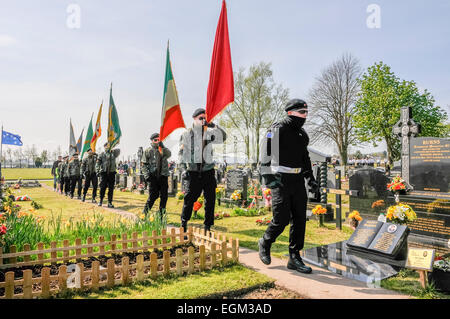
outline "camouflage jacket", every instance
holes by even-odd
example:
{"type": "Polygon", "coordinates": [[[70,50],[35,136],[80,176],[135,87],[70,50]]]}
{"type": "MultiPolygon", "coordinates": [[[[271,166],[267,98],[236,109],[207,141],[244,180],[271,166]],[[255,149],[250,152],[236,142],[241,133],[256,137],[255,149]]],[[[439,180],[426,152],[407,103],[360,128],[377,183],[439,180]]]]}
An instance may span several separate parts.
{"type": "Polygon", "coordinates": [[[98,157],[96,153],[91,154],[93,155],[87,155],[87,156],[83,158],[81,166],[81,174],[84,175],[87,173],[87,174],[91,175],[96,173],[96,162],[98,157]]]}
{"type": "Polygon", "coordinates": [[[143,156],[141,160],[142,164],[142,173],[147,181],[150,177],[152,175],[158,176],[158,170],[160,175],[165,176],[169,176],[168,162],[168,158],[172,155],[170,150],[164,146],[162,148],[162,155],[159,151],[158,147],[152,146],[148,148],[144,151],[143,156]],[[158,169],[158,164],[160,165],[158,169]]]}
{"type": "Polygon", "coordinates": [[[69,162],[68,166],[69,176],[71,177],[76,176],[80,176],[80,173],[81,163],[79,159],[71,159],[69,162]]]}
{"type": "Polygon", "coordinates": [[[64,175],[62,173],[62,168],[64,164],[64,161],[60,161],[57,167],[56,168],[56,173],[59,178],[64,177],[64,175]]]}
{"type": "Polygon", "coordinates": [[[67,178],[69,177],[68,166],[68,161],[64,161],[61,168],[62,177],[67,178]]]}
{"type": "Polygon", "coordinates": [[[216,125],[214,128],[209,128],[202,130],[202,126],[194,126],[186,131],[180,138],[179,162],[182,169],[190,171],[206,171],[214,169],[213,152],[212,144],[222,144],[226,139],[226,132],[221,128],[216,125]]]}
{"type": "Polygon", "coordinates": [[[110,150],[102,152],[98,157],[96,163],[95,169],[97,174],[106,173],[115,173],[117,168],[116,163],[116,159],[120,154],[120,149],[113,149],[115,150],[110,150]]]}

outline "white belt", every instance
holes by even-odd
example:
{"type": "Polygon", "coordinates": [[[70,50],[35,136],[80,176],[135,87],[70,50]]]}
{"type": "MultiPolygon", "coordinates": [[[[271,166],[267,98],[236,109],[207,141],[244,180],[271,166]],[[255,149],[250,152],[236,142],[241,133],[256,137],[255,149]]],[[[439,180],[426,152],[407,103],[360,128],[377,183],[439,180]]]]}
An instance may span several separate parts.
{"type": "Polygon", "coordinates": [[[284,173],[293,174],[297,174],[301,173],[302,169],[300,168],[294,168],[282,166],[271,166],[272,173],[284,173]]]}

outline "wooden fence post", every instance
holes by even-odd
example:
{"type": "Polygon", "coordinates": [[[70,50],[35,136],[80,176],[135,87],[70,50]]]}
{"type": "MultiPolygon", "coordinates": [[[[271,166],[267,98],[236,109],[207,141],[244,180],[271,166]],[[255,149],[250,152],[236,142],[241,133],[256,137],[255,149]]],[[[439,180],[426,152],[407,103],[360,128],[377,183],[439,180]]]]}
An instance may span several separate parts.
{"type": "Polygon", "coordinates": [[[179,240],[180,244],[184,242],[184,229],[185,228],[181,227],[179,229],[179,240]]]}
{"type": "Polygon", "coordinates": [[[163,268],[164,276],[168,276],[170,273],[170,252],[168,250],[164,250],[163,255],[163,268]]]}
{"type": "Polygon", "coordinates": [[[201,271],[205,270],[205,265],[206,261],[205,254],[205,246],[203,245],[202,244],[199,248],[199,252],[200,252],[199,256],[200,270],[201,271]]]}
{"type": "Polygon", "coordinates": [[[193,248],[192,246],[188,248],[188,274],[192,274],[194,271],[194,246],[193,248]]]}
{"type": "Polygon", "coordinates": [[[151,277],[152,279],[156,279],[157,277],[157,254],[154,252],[152,252],[150,256],[150,263],[151,277]]]}
{"type": "Polygon", "coordinates": [[[193,240],[193,228],[194,227],[190,226],[188,228],[188,242],[192,242],[193,240]]]}
{"type": "Polygon", "coordinates": [[[58,278],[59,288],[60,292],[62,293],[66,292],[67,288],[67,266],[65,265],[61,265],[59,268],[58,274],[58,278]]]}
{"type": "Polygon", "coordinates": [[[137,263],[136,268],[137,280],[139,281],[143,281],[144,279],[144,255],[140,254],[141,255],[138,255],[136,259],[137,263]]]}
{"type": "Polygon", "coordinates": [[[32,270],[30,269],[28,269],[23,271],[23,295],[24,299],[32,299],[32,270]]]}
{"type": "Polygon", "coordinates": [[[176,244],[176,239],[175,228],[172,228],[171,231],[171,242],[172,246],[175,246],[176,244]]]}
{"type": "MultiPolygon", "coordinates": [[[[11,257],[13,258],[9,258],[8,263],[11,264],[15,264],[17,262],[17,258],[15,257],[11,257]]],[[[10,248],[9,252],[12,253],[16,253],[16,247],[15,245],[11,245],[10,248]]]]}
{"type": "MultiPolygon", "coordinates": [[[[65,262],[69,261],[69,255],[70,251],[68,250],[64,250],[63,253],[63,261],[65,262]]],[[[69,246],[69,239],[68,241],[67,239],[63,241],[63,247],[66,248],[69,246]]]]}
{"type": "Polygon", "coordinates": [[[142,244],[143,248],[143,252],[146,252],[148,249],[148,232],[146,231],[145,230],[142,234],[143,240],[142,244]]]}
{"type": "Polygon", "coordinates": [[[100,266],[100,262],[96,260],[92,262],[91,275],[91,280],[92,284],[91,286],[93,291],[98,291],[99,287],[99,283],[100,273],[99,274],[100,266]]]}
{"type": "MultiPolygon", "coordinates": [[[[87,239],[87,243],[88,245],[92,245],[93,243],[93,239],[92,237],[88,237],[87,239]]],[[[88,247],[87,249],[87,253],[90,255],[93,254],[93,249],[92,247],[88,247]]]]}
{"type": "MultiPolygon", "coordinates": [[[[57,242],[55,241],[53,241],[50,243],[51,251],[52,249],[51,254],[51,259],[56,259],[57,257],[57,251],[56,253],[57,246],[57,242]]],[[[55,265],[56,263],[56,261],[54,261],[53,260],[52,265],[55,265]]]]}
{"type": "Polygon", "coordinates": [[[214,268],[216,266],[217,260],[217,244],[214,242],[212,242],[211,245],[211,268],[214,268]]]}
{"type": "MultiPolygon", "coordinates": [[[[76,262],[80,262],[81,260],[80,256],[81,254],[81,248],[76,248],[76,262]]],[[[75,244],[77,247],[81,246],[81,242],[82,243],[80,238],[76,238],[75,243],[75,244]]]]}
{"type": "Polygon", "coordinates": [[[129,257],[123,257],[122,260],[121,270],[122,274],[122,283],[123,285],[127,285],[129,282],[129,257]]]}
{"type": "Polygon", "coordinates": [[[182,249],[178,248],[177,250],[176,248],[176,263],[177,275],[181,276],[183,273],[182,266],[183,268],[183,254],[182,249]]]}
{"type": "Polygon", "coordinates": [[[155,230],[153,230],[152,233],[152,237],[153,241],[152,242],[154,247],[152,248],[156,248],[158,245],[158,240],[156,239],[157,235],[157,231],[155,230]]]}
{"type": "Polygon", "coordinates": [[[79,267],[80,287],[80,291],[83,291],[84,289],[84,264],[80,262],[81,263],[77,263],[78,269],[79,267]]]}
{"type": "Polygon", "coordinates": [[[123,251],[122,253],[126,252],[124,250],[128,249],[128,243],[124,242],[127,240],[127,234],[125,233],[123,233],[121,237],[121,247],[123,251]]]}
{"type": "Polygon", "coordinates": [[[225,266],[227,263],[227,243],[226,241],[222,241],[221,247],[222,255],[222,266],[225,266]]]}
{"type": "Polygon", "coordinates": [[[115,266],[114,259],[108,259],[107,262],[107,286],[108,288],[112,288],[114,286],[115,276],[115,266]]]}
{"type": "MultiPolygon", "coordinates": [[[[23,250],[26,252],[30,251],[31,249],[31,248],[30,244],[24,244],[23,246],[23,250]]],[[[24,262],[29,262],[31,260],[30,255],[25,255],[24,258],[24,262]]]]}
{"type": "Polygon", "coordinates": [[[105,254],[104,236],[100,236],[99,239],[100,246],[99,251],[100,249],[100,254],[103,255],[105,254]]]}
{"type": "MultiPolygon", "coordinates": [[[[37,250],[40,251],[44,249],[44,243],[40,242],[38,243],[37,244],[37,250]]],[[[41,261],[44,259],[44,254],[40,253],[38,253],[37,256],[38,256],[38,260],[41,261]]]]}
{"type": "Polygon", "coordinates": [[[41,293],[41,297],[44,298],[48,298],[50,295],[50,268],[46,267],[43,267],[41,271],[41,289],[42,289],[41,293]]]}
{"type": "Polygon", "coordinates": [[[132,247],[134,252],[137,252],[138,246],[138,242],[137,237],[138,239],[138,234],[137,232],[133,232],[132,235],[133,242],[132,243],[132,247]]]}
{"type": "Polygon", "coordinates": [[[14,272],[10,271],[5,274],[5,298],[8,299],[13,299],[14,297],[14,272]]]}
{"type": "Polygon", "coordinates": [[[237,262],[238,260],[237,247],[237,243],[236,239],[233,239],[231,243],[232,247],[232,258],[234,262],[237,262]]]}
{"type": "MultiPolygon", "coordinates": [[[[167,240],[166,235],[167,237],[166,229],[162,229],[161,233],[162,237],[162,243],[164,246],[167,242],[167,240]]],[[[167,247],[163,247],[163,250],[167,249],[167,247]]]]}

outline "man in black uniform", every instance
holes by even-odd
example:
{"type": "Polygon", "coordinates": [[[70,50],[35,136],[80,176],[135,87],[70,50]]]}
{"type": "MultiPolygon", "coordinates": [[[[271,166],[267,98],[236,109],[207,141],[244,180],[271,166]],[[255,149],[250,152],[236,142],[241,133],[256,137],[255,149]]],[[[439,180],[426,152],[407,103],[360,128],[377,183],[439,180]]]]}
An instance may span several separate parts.
{"type": "Polygon", "coordinates": [[[285,110],[288,116],[271,127],[262,142],[260,158],[261,164],[261,174],[265,185],[272,190],[272,205],[273,217],[264,235],[258,242],[260,259],[265,264],[271,264],[270,249],[271,245],[291,221],[289,240],[289,259],[287,267],[303,273],[309,273],[313,270],[304,264],[299,252],[304,246],[306,219],[307,194],[305,186],[305,177],[312,192],[316,192],[319,187],[313,176],[311,163],[307,147],[310,139],[303,127],[308,112],[306,102],[299,99],[293,99],[287,103],[285,110]]]}
{"type": "Polygon", "coordinates": [[[116,160],[120,154],[120,149],[111,149],[108,143],[105,143],[104,146],[105,150],[98,157],[96,163],[96,173],[100,180],[100,200],[97,206],[102,206],[104,197],[105,197],[106,190],[108,187],[108,208],[114,208],[112,202],[115,183],[115,176],[117,168],[116,160]]]}
{"type": "Polygon", "coordinates": [[[226,136],[225,131],[213,123],[206,123],[205,109],[199,108],[194,112],[193,116],[194,122],[193,127],[188,129],[180,138],[180,165],[184,170],[182,179],[187,181],[185,198],[181,216],[181,224],[186,232],[187,224],[191,217],[194,204],[203,192],[205,199],[205,209],[204,232],[210,231],[211,226],[214,224],[214,213],[216,194],[216,184],[213,156],[212,144],[224,143],[226,136]]]}
{"type": "Polygon", "coordinates": [[[89,188],[91,183],[93,188],[92,195],[92,203],[96,203],[95,199],[97,194],[98,180],[97,175],[95,169],[97,158],[97,154],[95,153],[89,148],[87,152],[88,156],[84,157],[82,161],[81,169],[81,173],[85,179],[82,202],[85,202],[87,192],[89,188]]]}
{"type": "Polygon", "coordinates": [[[57,191],[57,184],[59,180],[59,176],[57,170],[58,166],[61,162],[62,160],[62,156],[58,156],[58,159],[53,163],[51,171],[51,175],[53,176],[54,180],[54,191],[57,191]]]}

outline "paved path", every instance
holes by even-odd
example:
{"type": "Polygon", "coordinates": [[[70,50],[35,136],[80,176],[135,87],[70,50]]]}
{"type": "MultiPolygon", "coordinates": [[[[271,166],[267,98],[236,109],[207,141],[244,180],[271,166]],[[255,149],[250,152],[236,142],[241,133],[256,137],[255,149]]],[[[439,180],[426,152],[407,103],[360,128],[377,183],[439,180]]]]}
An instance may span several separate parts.
{"type": "Polygon", "coordinates": [[[303,274],[296,271],[287,269],[287,259],[276,258],[272,256],[272,261],[270,265],[266,265],[261,262],[257,251],[245,248],[240,248],[239,262],[252,269],[268,276],[276,280],[276,284],[296,292],[306,298],[317,299],[406,299],[411,297],[393,291],[381,288],[371,288],[362,282],[344,277],[321,268],[311,265],[313,272],[310,274],[303,274]]]}

